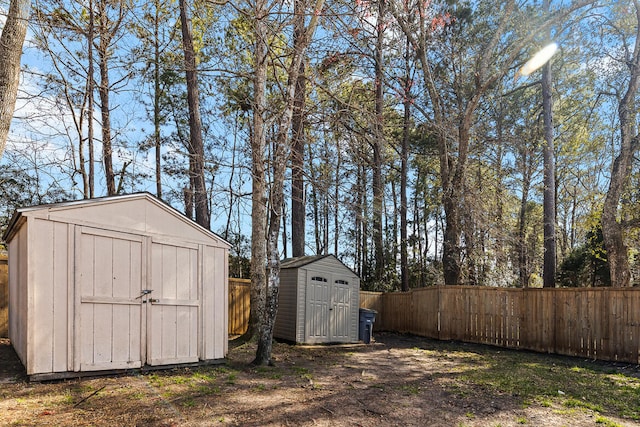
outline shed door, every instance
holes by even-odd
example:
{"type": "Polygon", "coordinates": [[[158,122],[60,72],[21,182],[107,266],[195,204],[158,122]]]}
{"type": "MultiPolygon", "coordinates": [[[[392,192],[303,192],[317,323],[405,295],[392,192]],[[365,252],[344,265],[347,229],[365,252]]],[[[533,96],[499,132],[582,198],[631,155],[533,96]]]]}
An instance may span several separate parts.
{"type": "Polygon", "coordinates": [[[75,291],[76,305],[74,359],[74,371],[102,370],[136,368],[142,366],[142,348],[141,327],[143,319],[142,308],[140,296],[146,273],[144,267],[145,244],[141,236],[82,227],[76,235],[76,266],[75,291]]]}
{"type": "Polygon", "coordinates": [[[350,342],[351,318],[351,287],[348,281],[330,274],[308,271],[306,316],[306,341],[311,342],[350,342]]]}
{"type": "Polygon", "coordinates": [[[307,295],[307,300],[305,318],[306,342],[330,342],[329,320],[330,298],[330,276],[325,274],[308,272],[307,295]]]}
{"type": "Polygon", "coordinates": [[[351,287],[348,281],[343,279],[336,279],[335,276],[333,280],[332,297],[332,309],[330,312],[333,318],[331,322],[332,330],[332,340],[338,342],[349,342],[351,339],[350,335],[351,325],[351,287]]]}
{"type": "Polygon", "coordinates": [[[143,364],[158,365],[197,362],[199,353],[198,317],[199,305],[199,251],[197,245],[187,246],[153,241],[149,252],[146,237],[136,235],[82,227],[76,238],[76,299],[79,303],[76,309],[76,326],[74,356],[74,371],[83,371],[140,368],[143,364]],[[151,266],[148,272],[146,266],[150,260],[151,266]]]}
{"type": "Polygon", "coordinates": [[[154,365],[197,362],[199,358],[198,314],[199,308],[199,253],[197,245],[188,246],[156,241],[154,238],[151,251],[151,282],[153,286],[148,312],[147,332],[148,336],[148,354],[147,363],[154,365]]]}

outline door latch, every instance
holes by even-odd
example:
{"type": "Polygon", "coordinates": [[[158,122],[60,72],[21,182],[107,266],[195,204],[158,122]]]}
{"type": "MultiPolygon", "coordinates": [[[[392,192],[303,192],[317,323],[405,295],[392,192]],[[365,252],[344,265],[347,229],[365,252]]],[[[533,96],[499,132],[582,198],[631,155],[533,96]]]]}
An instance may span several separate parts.
{"type": "Polygon", "coordinates": [[[149,294],[154,290],[151,289],[143,289],[142,291],[141,289],[141,294],[137,297],[135,298],[137,299],[142,298],[149,294]]]}

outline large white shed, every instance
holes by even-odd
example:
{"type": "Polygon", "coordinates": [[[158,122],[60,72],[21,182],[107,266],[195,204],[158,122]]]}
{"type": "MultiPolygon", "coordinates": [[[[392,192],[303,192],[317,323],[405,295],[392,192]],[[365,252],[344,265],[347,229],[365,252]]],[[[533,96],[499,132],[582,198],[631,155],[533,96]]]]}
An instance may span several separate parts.
{"type": "Polygon", "coordinates": [[[280,275],[279,304],[274,329],[274,337],[298,343],[345,343],[358,342],[359,316],[359,295],[360,279],[356,274],[333,255],[321,255],[292,258],[282,261],[280,275]]]}
{"type": "Polygon", "coordinates": [[[61,378],[83,372],[142,368],[148,366],[170,365],[223,360],[227,355],[228,243],[148,193],[136,194],[60,203],[18,209],[4,236],[9,252],[9,339],[31,379],[61,378]]]}

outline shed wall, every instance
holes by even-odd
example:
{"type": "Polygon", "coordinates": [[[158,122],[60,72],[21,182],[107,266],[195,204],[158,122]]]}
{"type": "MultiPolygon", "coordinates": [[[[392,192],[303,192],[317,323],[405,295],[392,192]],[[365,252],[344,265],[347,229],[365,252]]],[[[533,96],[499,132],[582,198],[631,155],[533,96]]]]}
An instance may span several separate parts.
{"type": "Polygon", "coordinates": [[[27,332],[28,302],[29,291],[27,279],[28,275],[27,234],[26,222],[18,231],[14,239],[9,242],[9,252],[16,255],[9,258],[9,337],[16,352],[22,362],[26,367],[27,357],[27,332]]]}
{"type": "Polygon", "coordinates": [[[280,287],[278,297],[278,310],[274,327],[274,336],[285,340],[296,341],[297,322],[296,305],[296,297],[298,292],[297,269],[283,269],[280,273],[280,287]]]}
{"type": "Polygon", "coordinates": [[[8,308],[9,304],[8,273],[8,259],[6,255],[0,252],[0,337],[4,338],[8,337],[8,308]]]}

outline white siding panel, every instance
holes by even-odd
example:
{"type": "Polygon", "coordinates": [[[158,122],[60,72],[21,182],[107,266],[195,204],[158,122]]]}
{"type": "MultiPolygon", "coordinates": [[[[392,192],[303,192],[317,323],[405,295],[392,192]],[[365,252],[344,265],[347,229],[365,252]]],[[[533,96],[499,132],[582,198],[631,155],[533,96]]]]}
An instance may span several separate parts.
{"type": "Polygon", "coordinates": [[[53,315],[53,337],[52,366],[53,372],[63,372],[67,370],[69,341],[69,330],[68,325],[70,304],[69,283],[71,279],[69,269],[69,238],[68,225],[60,223],[53,223],[54,244],[53,257],[54,262],[53,281],[52,285],[54,294],[52,311],[53,315]]]}
{"type": "Polygon", "coordinates": [[[54,264],[53,249],[54,234],[53,233],[53,222],[35,219],[32,224],[30,239],[31,252],[33,264],[32,268],[33,290],[32,302],[33,306],[29,307],[34,317],[32,332],[33,336],[33,346],[28,350],[32,357],[32,366],[33,372],[53,372],[53,337],[55,332],[52,328],[54,324],[53,307],[54,294],[53,289],[54,264]],[[37,244],[33,241],[37,236],[37,244]]]}
{"type": "Polygon", "coordinates": [[[202,272],[203,276],[202,283],[202,298],[201,302],[203,330],[203,359],[210,360],[226,358],[228,341],[228,298],[227,261],[227,250],[222,248],[210,246],[204,246],[202,259],[203,265],[202,272]]]}
{"type": "Polygon", "coordinates": [[[228,283],[227,258],[228,254],[226,248],[212,248],[212,259],[207,261],[214,265],[212,281],[204,284],[214,296],[211,308],[213,312],[212,327],[212,333],[206,338],[213,341],[214,348],[213,359],[221,359],[227,356],[228,336],[228,283]]]}
{"type": "Polygon", "coordinates": [[[214,287],[215,277],[214,248],[207,246],[203,247],[202,262],[202,274],[201,315],[202,334],[200,338],[202,342],[202,348],[200,357],[205,360],[214,358],[215,351],[216,325],[213,324],[215,313],[214,301],[216,296],[214,287]]]}

